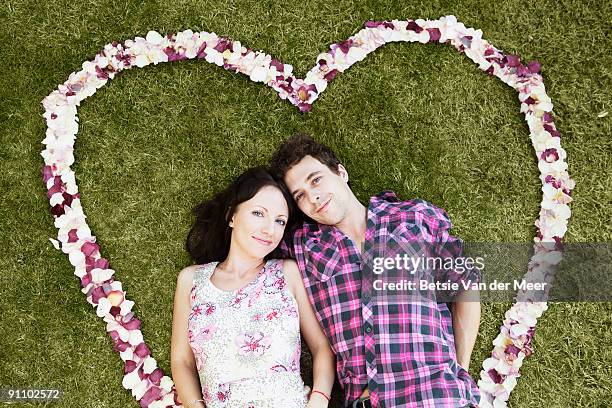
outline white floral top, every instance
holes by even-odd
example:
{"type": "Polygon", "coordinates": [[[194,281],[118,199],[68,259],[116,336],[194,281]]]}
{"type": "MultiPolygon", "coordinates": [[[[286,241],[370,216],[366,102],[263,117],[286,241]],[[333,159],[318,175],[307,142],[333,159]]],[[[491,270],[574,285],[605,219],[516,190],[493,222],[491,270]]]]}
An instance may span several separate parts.
{"type": "Polygon", "coordinates": [[[301,350],[299,320],[297,304],[285,281],[282,268],[283,260],[268,260],[254,281],[237,290],[227,291],[218,288],[209,280],[218,262],[201,265],[195,272],[190,296],[191,306],[188,325],[189,341],[196,360],[203,395],[207,408],[258,408],[262,407],[279,408],[285,407],[302,408],[306,406],[307,399],[300,373],[300,356],[301,350]]]}

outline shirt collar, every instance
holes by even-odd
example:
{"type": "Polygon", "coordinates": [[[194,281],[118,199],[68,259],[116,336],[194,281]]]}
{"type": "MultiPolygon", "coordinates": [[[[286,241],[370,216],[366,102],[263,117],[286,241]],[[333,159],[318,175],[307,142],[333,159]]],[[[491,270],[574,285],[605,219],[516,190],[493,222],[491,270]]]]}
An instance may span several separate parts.
{"type": "MultiPolygon", "coordinates": [[[[367,213],[368,221],[370,221],[377,217],[394,210],[395,206],[388,204],[392,203],[401,202],[393,191],[386,190],[370,198],[367,213]]],[[[321,224],[311,221],[304,221],[303,226],[303,230],[311,237],[316,237],[320,238],[323,233],[326,236],[333,233],[336,228],[335,226],[321,224]]]]}

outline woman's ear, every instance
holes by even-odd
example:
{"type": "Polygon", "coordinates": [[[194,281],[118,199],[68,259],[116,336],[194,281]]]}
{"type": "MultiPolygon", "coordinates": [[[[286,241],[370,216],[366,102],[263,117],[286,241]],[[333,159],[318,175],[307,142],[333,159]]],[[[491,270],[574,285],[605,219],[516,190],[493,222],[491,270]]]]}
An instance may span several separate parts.
{"type": "Polygon", "coordinates": [[[233,217],[229,218],[230,211],[231,213],[231,208],[228,208],[225,218],[228,223],[228,226],[231,228],[233,228],[234,214],[232,214],[232,216],[233,217]]]}
{"type": "Polygon", "coordinates": [[[338,165],[338,172],[339,176],[344,180],[342,181],[348,182],[349,178],[348,173],[346,169],[343,165],[339,164],[338,165]]]}

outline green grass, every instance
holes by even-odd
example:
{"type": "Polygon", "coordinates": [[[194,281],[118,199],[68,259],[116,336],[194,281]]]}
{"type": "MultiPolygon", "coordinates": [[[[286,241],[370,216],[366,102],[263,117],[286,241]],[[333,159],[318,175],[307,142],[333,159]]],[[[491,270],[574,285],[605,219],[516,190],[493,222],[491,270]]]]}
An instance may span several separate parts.
{"type": "MultiPolygon", "coordinates": [[[[182,62],[129,70],[115,79],[79,107],[80,127],[75,149],[75,170],[87,221],[143,323],[143,334],[161,368],[169,374],[172,301],[178,271],[190,263],[182,244],[192,221],[189,209],[251,165],[265,163],[276,146],[294,131],[308,131],[337,151],[349,171],[354,190],[362,201],[383,189],[394,189],[401,198],[420,197],[446,208],[454,223],[453,232],[466,240],[525,242],[533,238],[541,195],[536,162],[515,92],[495,78],[490,78],[450,46],[390,43],[335,79],[308,114],[302,114],[268,88],[205,62],[182,62]]],[[[40,101],[110,41],[143,36],[151,29],[164,33],[187,29],[213,31],[292,64],[297,75],[302,76],[311,68],[318,53],[357,32],[367,19],[435,18],[454,13],[465,25],[483,29],[485,39],[504,51],[521,55],[524,60],[539,58],[568,160],[570,174],[577,182],[566,241],[612,241],[611,116],[598,119],[598,112],[611,111],[611,7],[597,1],[433,1],[418,3],[380,1],[365,5],[350,1],[181,1],[141,3],[133,0],[88,2],[3,1],[0,7],[0,147],[2,199],[0,203],[0,333],[0,387],[46,386],[63,389],[62,407],[135,407],[139,405],[121,385],[123,365],[93,308],[85,300],[66,254],[54,249],[47,238],[57,236],[40,175],[45,127],[40,101]]],[[[555,303],[540,319],[535,340],[535,355],[526,361],[510,401],[512,407],[602,407],[612,393],[611,310],[610,303],[555,303]]],[[[482,360],[488,356],[508,304],[484,304],[481,328],[473,356],[471,373],[477,378],[482,360]]]]}

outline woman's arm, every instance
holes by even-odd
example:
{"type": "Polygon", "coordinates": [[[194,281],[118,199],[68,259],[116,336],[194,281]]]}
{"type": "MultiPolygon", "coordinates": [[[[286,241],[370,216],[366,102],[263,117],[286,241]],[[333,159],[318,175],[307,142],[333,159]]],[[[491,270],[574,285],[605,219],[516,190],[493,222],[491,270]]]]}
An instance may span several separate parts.
{"type": "MultiPolygon", "coordinates": [[[[329,345],[327,338],[315,316],[302,281],[301,276],[296,263],[292,260],[284,260],[284,267],[285,278],[297,302],[300,316],[300,326],[301,332],[313,356],[313,391],[320,391],[330,398],[335,376],[335,357],[329,345]]],[[[324,396],[317,392],[312,392],[308,404],[307,408],[323,407],[327,407],[329,401],[324,396]]]]}
{"type": "Polygon", "coordinates": [[[174,299],[171,346],[171,365],[172,377],[181,402],[188,408],[201,408],[205,406],[202,402],[193,402],[202,399],[201,388],[195,362],[195,358],[191,349],[188,338],[188,318],[190,311],[190,294],[193,282],[193,278],[195,270],[195,266],[188,266],[179,273],[174,299]]]}

